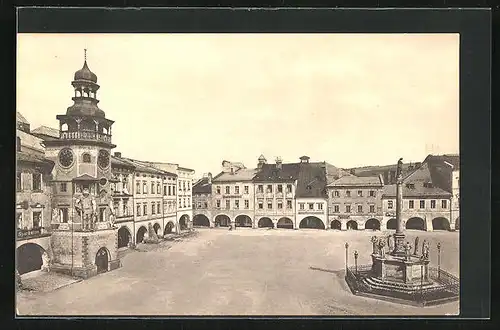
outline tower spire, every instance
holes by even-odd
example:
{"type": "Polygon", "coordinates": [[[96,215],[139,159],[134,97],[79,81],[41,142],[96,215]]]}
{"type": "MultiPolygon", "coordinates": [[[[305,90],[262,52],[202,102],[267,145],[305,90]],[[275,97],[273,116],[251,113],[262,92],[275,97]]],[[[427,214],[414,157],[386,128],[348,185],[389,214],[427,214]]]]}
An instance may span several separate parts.
{"type": "Polygon", "coordinates": [[[86,63],[87,55],[87,50],[85,47],[84,52],[84,60],[86,63]]]}

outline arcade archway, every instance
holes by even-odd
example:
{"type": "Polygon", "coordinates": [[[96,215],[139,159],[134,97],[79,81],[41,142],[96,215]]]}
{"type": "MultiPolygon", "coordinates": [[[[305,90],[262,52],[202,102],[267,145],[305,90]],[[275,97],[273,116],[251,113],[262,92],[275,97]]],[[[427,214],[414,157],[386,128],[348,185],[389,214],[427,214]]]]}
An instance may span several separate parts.
{"type": "Polygon", "coordinates": [[[145,226],[141,226],[138,230],[137,232],[136,239],[136,243],[138,244],[143,242],[145,235],[147,232],[147,230],[145,226]]]}
{"type": "Polygon", "coordinates": [[[174,227],[174,223],[171,221],[169,221],[165,227],[164,231],[164,235],[166,235],[172,233],[174,227]]]}
{"type": "Polygon", "coordinates": [[[262,217],[264,218],[259,219],[258,223],[258,227],[261,228],[273,228],[274,226],[274,225],[271,219],[267,217],[262,217]]]}
{"type": "Polygon", "coordinates": [[[155,223],[153,227],[154,231],[157,235],[161,232],[161,226],[157,223],[155,223]]]}
{"type": "Polygon", "coordinates": [[[230,224],[230,218],[226,215],[220,214],[222,215],[217,215],[215,218],[215,226],[218,227],[228,227],[230,224]]]}
{"type": "Polygon", "coordinates": [[[365,229],[370,230],[380,230],[380,224],[379,220],[373,218],[368,220],[367,220],[365,224],[365,229]]]}
{"type": "Polygon", "coordinates": [[[249,216],[245,215],[240,215],[235,218],[235,226],[238,227],[252,227],[252,220],[249,216]]]}
{"type": "Polygon", "coordinates": [[[43,265],[43,261],[42,256],[45,251],[42,247],[37,244],[32,243],[24,244],[17,248],[17,269],[20,275],[41,269],[43,265]]]}
{"type": "Polygon", "coordinates": [[[341,222],[337,220],[333,220],[331,223],[331,229],[337,230],[341,230],[341,222]]]}
{"type": "Polygon", "coordinates": [[[290,219],[286,217],[282,217],[284,218],[280,218],[277,223],[277,228],[293,229],[293,221],[290,219]]]}
{"type": "Polygon", "coordinates": [[[450,229],[450,225],[449,220],[443,217],[437,217],[439,218],[434,218],[432,221],[433,230],[444,230],[449,231],[450,229]]]}
{"type": "Polygon", "coordinates": [[[347,222],[347,229],[350,230],[358,230],[358,225],[356,221],[351,220],[347,222]]]}
{"type": "Polygon", "coordinates": [[[108,269],[109,256],[109,252],[105,247],[101,247],[96,254],[95,263],[97,267],[97,272],[100,273],[106,272],[110,269],[108,269]]]}
{"type": "Polygon", "coordinates": [[[389,230],[396,230],[396,228],[397,224],[396,219],[392,218],[387,221],[386,228],[389,230]]]}
{"type": "Polygon", "coordinates": [[[406,229],[422,230],[423,232],[425,229],[425,222],[422,218],[416,217],[415,217],[408,219],[408,221],[406,223],[406,229]]]}
{"type": "Polygon", "coordinates": [[[209,227],[210,225],[209,218],[202,214],[197,214],[199,215],[195,215],[193,219],[193,226],[200,227],[209,227]]]}
{"type": "Polygon", "coordinates": [[[179,224],[180,230],[184,230],[188,229],[189,216],[185,214],[181,216],[179,220],[179,224]]]}
{"type": "Polygon", "coordinates": [[[118,248],[127,247],[128,247],[129,244],[132,238],[129,230],[127,227],[123,226],[118,231],[118,248]]]}
{"type": "Polygon", "coordinates": [[[460,230],[460,221],[459,223],[460,218],[458,217],[455,222],[455,230],[460,230]]]}
{"type": "Polygon", "coordinates": [[[320,229],[325,229],[325,226],[323,222],[318,218],[313,216],[310,216],[305,218],[300,222],[299,227],[300,228],[320,229]]]}

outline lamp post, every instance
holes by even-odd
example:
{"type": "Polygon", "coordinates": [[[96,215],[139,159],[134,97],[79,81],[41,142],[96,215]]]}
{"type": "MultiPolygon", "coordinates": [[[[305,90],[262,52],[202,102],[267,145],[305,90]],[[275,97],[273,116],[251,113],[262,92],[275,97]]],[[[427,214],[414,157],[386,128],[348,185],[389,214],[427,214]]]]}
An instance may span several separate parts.
{"type": "Polygon", "coordinates": [[[356,276],[358,276],[358,272],[357,261],[358,257],[358,253],[357,249],[354,253],[355,263],[355,270],[356,276]]]}
{"type": "Polygon", "coordinates": [[[348,269],[348,251],[349,245],[346,241],[345,246],[345,261],[346,271],[346,275],[347,277],[348,269]]]}
{"type": "Polygon", "coordinates": [[[438,279],[440,279],[440,256],[441,246],[440,242],[437,243],[438,255],[438,279]]]}

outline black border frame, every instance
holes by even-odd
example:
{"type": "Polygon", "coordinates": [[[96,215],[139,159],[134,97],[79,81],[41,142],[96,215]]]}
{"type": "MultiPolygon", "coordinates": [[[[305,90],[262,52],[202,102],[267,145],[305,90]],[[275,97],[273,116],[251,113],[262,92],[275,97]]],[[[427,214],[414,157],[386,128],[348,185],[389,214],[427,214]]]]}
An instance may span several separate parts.
{"type": "MultiPolygon", "coordinates": [[[[490,318],[491,268],[490,264],[491,192],[490,98],[491,32],[491,12],[486,9],[342,9],[300,9],[286,8],[270,10],[266,9],[192,8],[158,8],[113,10],[102,8],[23,8],[18,10],[19,32],[58,33],[117,33],[158,33],[162,32],[179,33],[213,33],[217,32],[232,33],[254,33],[263,32],[286,33],[445,33],[460,33],[460,139],[461,169],[461,224],[460,239],[461,299],[460,306],[462,318],[490,318]]],[[[11,290],[13,294],[13,256],[15,251],[7,249],[2,268],[12,280],[11,290]]],[[[2,132],[3,145],[14,149],[15,129],[7,127],[2,132]]],[[[11,167],[3,162],[5,176],[14,178],[15,158],[13,152],[5,154],[5,159],[12,159],[11,167]]],[[[11,214],[15,196],[11,201],[14,183],[12,179],[12,189],[4,194],[7,214],[11,214]]],[[[15,108],[15,92],[3,99],[6,109],[15,108]]],[[[296,317],[295,321],[321,322],[322,317],[296,317]]],[[[14,111],[5,110],[1,113],[7,117],[4,123],[13,122],[14,111]]],[[[12,241],[10,233],[14,232],[14,222],[10,222],[13,231],[4,230],[5,241],[12,241]]],[[[15,62],[15,52],[6,58],[3,64],[15,62]]],[[[235,319],[231,317],[213,317],[217,319],[235,319]]],[[[208,319],[203,317],[201,323],[207,325],[208,319]]],[[[372,317],[353,317],[353,319],[367,319],[372,317]]],[[[10,306],[8,310],[14,314],[14,306],[10,306]]],[[[291,325],[287,319],[280,322],[291,325]]],[[[15,36],[9,35],[13,40],[15,46],[15,36]]],[[[328,317],[337,320],[346,318],[328,317]]],[[[15,64],[13,74],[15,80],[15,64]]]]}

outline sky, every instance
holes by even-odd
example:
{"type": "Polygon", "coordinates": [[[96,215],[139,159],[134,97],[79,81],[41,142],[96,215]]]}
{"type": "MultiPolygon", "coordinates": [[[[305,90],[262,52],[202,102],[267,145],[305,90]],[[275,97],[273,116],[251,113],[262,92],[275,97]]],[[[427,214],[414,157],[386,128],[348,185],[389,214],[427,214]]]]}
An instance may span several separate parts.
{"type": "Polygon", "coordinates": [[[82,67],[86,48],[88,67],[98,76],[100,108],[114,121],[112,140],[124,157],[153,161],[176,163],[196,170],[196,178],[207,172],[219,173],[223,160],[241,162],[251,169],[256,166],[258,157],[263,154],[271,164],[280,156],[284,162],[297,162],[302,154],[311,157],[311,161],[326,161],[333,165],[344,168],[368,165],[385,165],[395,163],[402,156],[405,162],[422,161],[428,153],[459,153],[459,34],[17,34],[17,109],[30,123],[32,129],[42,125],[58,128],[57,114],[65,114],[74,93],[71,84],[74,73],[82,67]]]}

